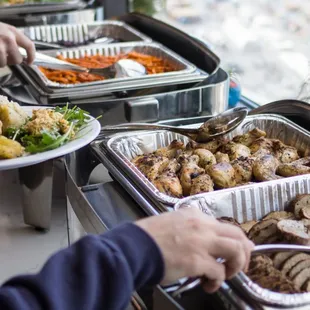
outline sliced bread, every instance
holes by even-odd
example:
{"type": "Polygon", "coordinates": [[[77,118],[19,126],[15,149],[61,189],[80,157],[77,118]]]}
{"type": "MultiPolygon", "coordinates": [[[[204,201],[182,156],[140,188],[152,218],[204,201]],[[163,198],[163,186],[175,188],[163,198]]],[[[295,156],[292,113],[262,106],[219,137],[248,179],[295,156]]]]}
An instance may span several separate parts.
{"type": "Polygon", "coordinates": [[[309,228],[308,223],[304,221],[288,220],[282,220],[277,223],[277,227],[283,236],[285,240],[295,244],[306,245],[310,245],[310,241],[309,228]]]}

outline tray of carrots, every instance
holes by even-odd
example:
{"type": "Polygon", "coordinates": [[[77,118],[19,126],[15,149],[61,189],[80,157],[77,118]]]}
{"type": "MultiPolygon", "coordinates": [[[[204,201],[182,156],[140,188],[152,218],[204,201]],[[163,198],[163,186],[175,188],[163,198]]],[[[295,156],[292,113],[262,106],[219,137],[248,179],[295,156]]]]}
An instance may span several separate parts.
{"type": "Polygon", "coordinates": [[[98,46],[92,48],[88,47],[77,49],[68,49],[57,51],[45,51],[47,55],[87,68],[103,68],[111,65],[121,59],[131,59],[145,66],[147,72],[146,76],[132,78],[120,78],[108,79],[102,76],[87,73],[83,73],[66,70],[54,70],[42,67],[33,66],[30,68],[35,71],[46,86],[55,87],[71,87],[101,84],[109,83],[118,81],[121,82],[129,82],[138,81],[142,79],[159,79],[192,74],[198,71],[196,67],[172,51],[157,43],[136,42],[132,43],[121,43],[98,46]]]}

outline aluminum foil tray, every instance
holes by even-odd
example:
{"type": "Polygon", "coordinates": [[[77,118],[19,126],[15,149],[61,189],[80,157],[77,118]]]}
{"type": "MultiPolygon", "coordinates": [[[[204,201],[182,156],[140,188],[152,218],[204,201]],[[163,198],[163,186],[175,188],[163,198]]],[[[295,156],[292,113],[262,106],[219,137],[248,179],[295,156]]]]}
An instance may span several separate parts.
{"type": "Polygon", "coordinates": [[[133,78],[118,78],[86,83],[76,84],[66,84],[68,85],[53,82],[47,79],[45,75],[41,72],[37,66],[25,67],[26,70],[30,70],[36,73],[37,79],[41,80],[44,86],[49,88],[64,89],[73,89],[96,85],[101,87],[104,85],[109,85],[119,83],[129,83],[132,85],[136,84],[139,85],[141,81],[148,81],[153,82],[168,78],[190,76],[191,74],[198,75],[197,69],[195,66],[172,51],[157,43],[139,42],[123,43],[104,45],[99,45],[96,47],[90,47],[65,49],[58,51],[47,51],[43,53],[53,57],[61,55],[67,58],[78,58],[87,55],[94,55],[98,54],[107,56],[111,56],[133,52],[143,53],[165,59],[166,60],[173,65],[176,71],[133,78]]]}
{"type": "Polygon", "coordinates": [[[43,13],[60,11],[69,10],[75,9],[76,10],[84,8],[87,4],[83,2],[78,0],[74,0],[52,1],[54,0],[46,1],[31,1],[25,0],[25,2],[18,4],[7,4],[0,2],[0,17],[6,17],[9,15],[32,14],[33,13],[43,13]]]}
{"type": "MultiPolygon", "coordinates": [[[[163,87],[171,85],[177,85],[194,83],[198,83],[204,80],[205,76],[200,74],[196,74],[181,76],[168,77],[157,79],[140,80],[137,82],[126,81],[126,79],[122,82],[112,83],[105,85],[98,84],[85,87],[67,88],[51,88],[43,85],[42,80],[38,80],[38,74],[33,70],[27,70],[26,66],[18,65],[12,68],[22,82],[26,81],[27,87],[29,91],[36,99],[40,104],[65,104],[69,101],[78,100],[77,104],[82,104],[93,101],[95,97],[99,104],[106,102],[106,100],[115,98],[113,92],[135,91],[139,89],[145,89],[149,88],[158,89],[158,87],[163,87]]],[[[220,93],[220,94],[215,101],[221,101],[219,104],[220,109],[226,102],[227,80],[226,77],[223,84],[223,78],[221,77],[218,82],[210,85],[210,87],[214,88],[216,93],[220,93]],[[222,98],[224,94],[224,99],[222,98]]],[[[207,102],[211,100],[209,92],[203,92],[201,87],[197,87],[193,90],[203,93],[198,96],[199,101],[207,102]]],[[[173,92],[173,97],[177,97],[182,92],[178,91],[173,92]]],[[[214,90],[210,95],[214,96],[214,90]]],[[[180,113],[184,113],[184,111],[180,109],[180,113]]],[[[206,106],[202,103],[202,107],[206,106]]]]}
{"type": "MultiPolygon", "coordinates": [[[[241,223],[253,219],[258,220],[272,211],[281,211],[285,210],[287,203],[299,193],[310,193],[310,176],[302,176],[298,181],[295,176],[293,181],[286,180],[286,183],[268,184],[255,188],[248,187],[228,192],[224,194],[218,193],[210,197],[206,194],[202,194],[184,199],[175,205],[174,209],[186,208],[190,207],[197,208],[209,215],[216,217],[220,217],[224,216],[233,217],[241,223]]],[[[310,293],[294,294],[286,294],[276,293],[266,289],[261,288],[246,275],[241,272],[232,282],[234,288],[244,295],[253,300],[257,305],[257,309],[294,309],[303,310],[310,309],[310,293]]],[[[275,246],[269,253],[282,251],[275,246]]],[[[235,292],[231,291],[226,293],[233,296],[235,292]]],[[[310,252],[310,247],[306,247],[306,252],[310,252]]],[[[271,245],[266,245],[266,249],[274,246],[271,245]]],[[[278,247],[285,247],[285,245],[278,245],[278,247]]],[[[264,245],[259,247],[264,249],[264,245]]]]}
{"type": "MultiPolygon", "coordinates": [[[[278,209],[297,194],[310,192],[310,175],[297,176],[278,180],[237,187],[232,189],[226,189],[198,195],[191,196],[183,199],[174,198],[160,192],[130,161],[137,156],[146,153],[150,153],[161,147],[168,146],[172,140],[177,139],[186,143],[189,139],[178,134],[162,131],[157,131],[153,132],[143,132],[125,133],[122,135],[117,135],[101,143],[100,147],[105,150],[108,154],[136,185],[141,190],[150,198],[166,205],[179,205],[197,200],[197,203],[201,204],[219,213],[219,215],[232,216],[241,222],[248,220],[259,218],[268,212],[278,209]]],[[[241,125],[226,137],[230,139],[238,134],[242,134],[256,127],[266,131],[269,138],[277,138],[287,144],[295,147],[307,157],[310,153],[310,133],[281,116],[273,115],[263,115],[248,116],[241,125]]],[[[187,126],[190,127],[198,127],[201,125],[187,126]]]]}
{"type": "Polygon", "coordinates": [[[84,42],[93,37],[109,37],[123,42],[142,41],[150,42],[153,40],[123,22],[117,21],[101,21],[99,22],[81,24],[68,24],[54,25],[34,26],[19,29],[22,31],[32,40],[50,43],[57,43],[64,41],[84,42]]]}

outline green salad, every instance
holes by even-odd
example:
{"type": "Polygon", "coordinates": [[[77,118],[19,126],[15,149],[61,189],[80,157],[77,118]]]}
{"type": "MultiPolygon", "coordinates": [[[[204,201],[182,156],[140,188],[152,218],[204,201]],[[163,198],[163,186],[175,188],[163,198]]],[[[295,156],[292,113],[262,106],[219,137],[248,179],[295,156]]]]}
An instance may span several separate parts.
{"type": "Polygon", "coordinates": [[[0,128],[1,132],[0,141],[0,159],[18,157],[28,153],[33,154],[47,151],[55,149],[76,138],[77,134],[88,124],[91,118],[87,112],[77,107],[69,108],[68,105],[63,107],[57,107],[54,109],[33,109],[31,118],[17,103],[3,100],[3,96],[0,96],[0,128]]]}

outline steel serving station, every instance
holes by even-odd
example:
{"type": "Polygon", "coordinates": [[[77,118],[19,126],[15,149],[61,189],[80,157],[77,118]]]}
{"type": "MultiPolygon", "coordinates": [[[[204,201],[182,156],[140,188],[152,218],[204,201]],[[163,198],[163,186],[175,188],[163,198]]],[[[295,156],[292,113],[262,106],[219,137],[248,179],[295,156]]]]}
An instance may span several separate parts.
{"type": "MultiPolygon", "coordinates": [[[[133,51],[145,52],[168,59],[178,67],[178,73],[159,75],[155,78],[143,78],[125,81],[116,81],[101,83],[89,83],[76,87],[62,87],[45,79],[39,71],[22,65],[11,67],[9,73],[1,78],[1,93],[23,105],[44,105],[49,106],[64,105],[68,103],[72,106],[76,105],[89,112],[95,117],[101,116],[100,121],[102,126],[141,122],[158,123],[179,126],[197,126],[212,116],[224,111],[228,108],[229,76],[221,67],[220,60],[208,47],[205,43],[162,22],[142,14],[129,12],[129,2],[121,0],[116,1],[106,0],[99,3],[75,0],[64,2],[13,6],[0,9],[0,20],[21,28],[24,33],[36,42],[37,49],[52,56],[88,52],[94,53],[99,51],[104,55],[114,55],[120,52],[133,51]],[[113,39],[109,44],[91,44],[68,49],[64,48],[50,49],[48,44],[56,44],[64,40],[73,40],[82,42],[95,33],[113,39]]],[[[24,222],[38,229],[48,230],[50,226],[53,177],[58,178],[66,188],[67,205],[69,224],[73,226],[77,225],[81,227],[81,235],[70,235],[71,243],[86,233],[101,233],[125,221],[132,221],[146,216],[158,214],[171,209],[180,202],[161,200],[132,173],[128,165],[117,156],[117,151],[132,147],[124,135],[106,134],[103,130],[92,144],[62,158],[19,169],[19,175],[24,197],[24,222]]],[[[241,287],[236,287],[231,283],[225,283],[217,294],[206,295],[199,286],[179,297],[173,297],[173,292],[178,288],[179,282],[169,287],[158,286],[154,289],[144,289],[136,294],[141,309],[277,309],[281,307],[250,298],[241,287]]],[[[252,114],[276,114],[285,117],[309,130],[309,112],[308,105],[302,102],[291,100],[272,103],[259,108],[255,103],[246,98],[241,98],[240,105],[248,107],[252,114]]],[[[157,132],[150,140],[162,139],[166,143],[173,138],[157,132]]],[[[310,309],[308,305],[295,309],[310,309]]],[[[270,116],[270,122],[274,121],[275,116],[270,116]]]]}

